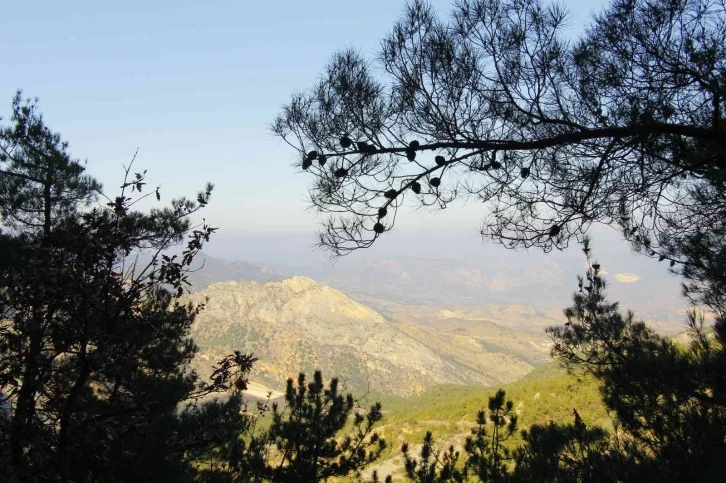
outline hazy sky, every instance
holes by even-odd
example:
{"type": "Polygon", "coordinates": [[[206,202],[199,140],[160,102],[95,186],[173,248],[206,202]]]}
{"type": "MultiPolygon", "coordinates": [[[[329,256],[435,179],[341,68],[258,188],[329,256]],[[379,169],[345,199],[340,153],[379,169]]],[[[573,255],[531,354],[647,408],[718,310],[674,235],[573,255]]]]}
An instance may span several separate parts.
{"type": "MultiPolygon", "coordinates": [[[[102,181],[110,193],[120,183],[121,167],[139,147],[138,168],[148,169],[151,184],[162,183],[164,196],[196,193],[206,180],[214,182],[217,187],[205,217],[223,230],[210,250],[252,260],[269,258],[282,251],[293,257],[308,253],[315,227],[315,215],[305,212],[308,178],[289,166],[295,155],[268,132],[267,126],[293,91],[309,87],[316,79],[325,63],[336,50],[352,46],[371,54],[402,11],[403,2],[372,0],[364,2],[334,1],[215,1],[195,2],[146,0],[119,2],[79,1],[5,2],[0,20],[2,65],[0,80],[0,115],[7,116],[14,91],[21,87],[27,95],[39,97],[47,122],[70,142],[72,155],[88,160],[88,171],[102,181]]],[[[437,214],[418,213],[403,218],[380,250],[388,254],[413,253],[411,239],[423,255],[450,254],[461,249],[481,250],[481,242],[476,235],[483,207],[475,204],[437,214]],[[446,249],[440,240],[457,238],[457,249],[446,249]]],[[[579,30],[602,2],[568,0],[573,34],[579,30]]],[[[448,14],[450,1],[438,0],[433,3],[442,14],[448,14]]]]}

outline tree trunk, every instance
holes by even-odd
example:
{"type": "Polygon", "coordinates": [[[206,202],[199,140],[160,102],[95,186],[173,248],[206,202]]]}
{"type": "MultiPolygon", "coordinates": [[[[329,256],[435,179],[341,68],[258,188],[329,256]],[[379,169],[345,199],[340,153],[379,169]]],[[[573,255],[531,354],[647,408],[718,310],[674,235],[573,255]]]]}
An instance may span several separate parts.
{"type": "Polygon", "coordinates": [[[43,331],[42,323],[43,317],[36,311],[33,318],[33,328],[30,334],[30,345],[27,357],[24,362],[25,367],[23,374],[22,384],[18,394],[15,411],[11,424],[10,441],[11,462],[21,482],[27,481],[27,462],[25,456],[25,448],[28,441],[28,429],[32,422],[35,406],[35,398],[37,391],[37,382],[40,364],[40,357],[42,349],[43,331]]]}
{"type": "Polygon", "coordinates": [[[60,426],[57,453],[58,465],[63,481],[69,481],[70,461],[68,457],[68,446],[73,414],[82,391],[86,385],[91,372],[90,364],[86,356],[86,349],[85,345],[82,354],[83,365],[80,372],[73,386],[64,406],[59,422],[60,426]]]}

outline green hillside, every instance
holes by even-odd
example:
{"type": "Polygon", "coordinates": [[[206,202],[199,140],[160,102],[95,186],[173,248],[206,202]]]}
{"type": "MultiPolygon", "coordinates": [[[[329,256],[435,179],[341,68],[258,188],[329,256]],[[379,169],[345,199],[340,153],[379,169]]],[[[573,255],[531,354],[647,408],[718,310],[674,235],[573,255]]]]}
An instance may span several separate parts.
{"type": "MultiPolygon", "coordinates": [[[[401,398],[397,397],[367,398],[382,400],[385,417],[379,432],[389,442],[388,450],[379,463],[366,470],[367,475],[375,468],[382,474],[397,474],[403,466],[399,448],[404,441],[414,445],[420,444],[427,430],[432,432],[440,448],[444,448],[450,445],[461,446],[474,424],[477,412],[486,406],[488,398],[499,388],[490,388],[454,385],[438,385],[417,396],[401,398]]],[[[538,367],[520,380],[504,386],[508,399],[512,399],[519,416],[520,429],[525,429],[534,423],[559,422],[572,422],[574,407],[587,425],[610,426],[610,421],[600,398],[595,380],[587,378],[579,378],[568,374],[556,364],[552,362],[538,367]]],[[[514,445],[522,441],[517,437],[509,442],[514,445]]]]}

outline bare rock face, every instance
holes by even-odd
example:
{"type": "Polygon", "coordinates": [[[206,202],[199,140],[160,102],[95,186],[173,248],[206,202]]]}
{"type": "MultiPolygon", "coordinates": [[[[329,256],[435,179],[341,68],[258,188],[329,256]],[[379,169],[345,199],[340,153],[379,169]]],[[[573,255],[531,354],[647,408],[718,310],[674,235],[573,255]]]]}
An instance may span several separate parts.
{"type": "MultiPolygon", "coordinates": [[[[201,349],[194,362],[202,375],[209,372],[214,361],[235,350],[254,354],[258,359],[251,378],[274,389],[281,389],[288,377],[295,377],[300,370],[309,373],[320,368],[326,378],[336,376],[351,390],[358,392],[369,390],[376,393],[406,395],[417,393],[434,384],[466,384],[491,385],[506,382],[463,364],[432,349],[387,321],[378,313],[335,290],[306,277],[296,277],[277,282],[225,282],[213,284],[204,290],[189,296],[191,302],[206,304],[195,323],[192,335],[201,349]]],[[[525,373],[532,367],[520,361],[512,361],[518,364],[517,377],[525,373]]]]}

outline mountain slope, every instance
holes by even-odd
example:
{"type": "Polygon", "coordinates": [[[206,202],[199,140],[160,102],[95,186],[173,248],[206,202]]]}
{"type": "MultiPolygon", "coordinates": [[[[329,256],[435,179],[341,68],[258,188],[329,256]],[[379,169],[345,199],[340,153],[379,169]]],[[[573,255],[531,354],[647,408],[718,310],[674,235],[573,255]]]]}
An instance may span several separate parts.
{"type": "MultiPolygon", "coordinates": [[[[190,301],[206,304],[194,325],[192,335],[201,349],[195,363],[202,374],[208,373],[213,362],[233,350],[249,351],[259,358],[253,373],[253,379],[271,388],[280,389],[286,379],[302,371],[309,373],[320,368],[326,377],[337,376],[346,382],[349,389],[359,393],[369,389],[375,393],[404,395],[415,394],[435,384],[469,384],[490,386],[513,380],[531,370],[532,366],[513,355],[497,359],[506,371],[499,370],[493,365],[487,370],[463,363],[444,351],[433,349],[387,321],[373,310],[352,300],[339,292],[305,277],[296,277],[279,282],[260,283],[252,282],[228,282],[218,283],[188,297],[190,301]]],[[[486,354],[487,349],[480,345],[471,353],[472,357],[486,354]]]]}
{"type": "MultiPolygon", "coordinates": [[[[322,262],[300,266],[282,265],[273,261],[263,264],[266,268],[248,263],[216,259],[204,253],[205,267],[192,277],[196,291],[212,283],[229,280],[251,280],[264,282],[294,276],[308,276],[336,289],[384,314],[378,304],[402,304],[414,307],[425,305],[460,310],[471,308],[478,312],[482,309],[490,315],[514,315],[526,324],[536,323],[541,315],[556,315],[560,324],[562,307],[570,303],[572,292],[576,287],[576,276],[582,273],[585,262],[580,253],[548,255],[502,250],[493,257],[448,258],[451,253],[442,252],[441,258],[429,259],[402,256],[392,257],[373,257],[367,256],[345,257],[332,264],[322,262]],[[552,313],[536,314],[536,319],[524,320],[521,308],[552,313]]],[[[609,285],[608,292],[611,300],[616,300],[664,333],[674,333],[681,330],[685,303],[679,296],[677,280],[663,276],[662,267],[645,259],[636,258],[625,263],[617,256],[608,253],[607,246],[601,246],[598,253],[610,273],[605,275],[609,285]]]]}
{"type": "MultiPolygon", "coordinates": [[[[413,454],[417,454],[426,431],[432,431],[438,449],[445,449],[452,445],[462,453],[465,440],[475,423],[478,410],[487,408],[488,398],[495,393],[496,388],[487,388],[447,385],[434,387],[417,396],[402,398],[389,397],[382,399],[384,418],[378,431],[389,444],[381,460],[365,469],[363,477],[370,478],[373,470],[377,470],[380,475],[392,474],[397,482],[403,473],[403,458],[400,451],[401,443],[406,442],[411,445],[413,454]]],[[[513,403],[519,419],[519,429],[526,429],[533,424],[545,424],[549,422],[573,423],[573,409],[577,409],[587,426],[601,426],[612,430],[612,424],[599,394],[597,381],[589,377],[578,377],[567,374],[555,361],[540,366],[519,380],[502,386],[513,403]]],[[[505,445],[515,447],[522,443],[519,431],[505,445]]]]}
{"type": "Polygon", "coordinates": [[[245,280],[263,282],[278,280],[284,278],[270,269],[246,262],[237,260],[226,260],[212,257],[204,253],[200,253],[195,260],[189,277],[193,291],[203,290],[213,283],[231,280],[245,280]]]}

